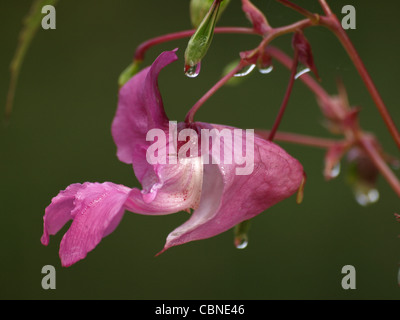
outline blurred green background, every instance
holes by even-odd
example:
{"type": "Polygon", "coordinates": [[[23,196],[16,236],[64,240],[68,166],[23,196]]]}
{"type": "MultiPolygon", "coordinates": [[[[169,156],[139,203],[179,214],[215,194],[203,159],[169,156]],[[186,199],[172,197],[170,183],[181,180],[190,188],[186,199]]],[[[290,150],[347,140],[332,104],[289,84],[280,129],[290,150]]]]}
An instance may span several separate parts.
{"type": "MultiPolygon", "coordinates": [[[[183,212],[168,216],[150,217],[127,213],[118,228],[82,261],[69,268],[62,268],[58,256],[59,243],[67,227],[51,239],[48,248],[40,244],[44,209],[55,195],[71,183],[90,181],[110,181],[130,186],[139,186],[130,166],[118,161],[110,129],[116,108],[118,75],[130,62],[136,46],[147,39],[158,35],[190,28],[187,0],[155,1],[129,1],[61,0],[57,6],[57,30],[39,30],[24,61],[17,89],[13,115],[8,126],[0,129],[1,224],[0,299],[399,299],[400,293],[397,278],[400,259],[400,224],[396,223],[393,213],[400,210],[399,199],[381,177],[378,183],[381,198],[378,203],[365,208],[356,203],[343,173],[335,180],[325,183],[322,174],[324,151],[282,143],[286,150],[302,162],[308,176],[304,202],[297,206],[294,196],[255,218],[251,227],[249,246],[244,250],[234,249],[232,230],[210,239],[175,247],[158,257],[153,256],[163,247],[167,234],[189,217],[183,212]],[[341,285],[343,265],[354,265],[357,272],[357,290],[343,290],[341,285]],[[41,268],[48,264],[55,266],[57,273],[57,290],[43,290],[41,268]]],[[[340,18],[342,5],[353,4],[357,11],[357,29],[348,32],[378,87],[396,123],[400,126],[399,90],[400,54],[398,17],[400,4],[394,1],[336,1],[329,1],[340,18]]],[[[155,47],[148,52],[145,64],[150,64],[160,52],[178,47],[179,60],[162,71],[159,82],[166,110],[171,120],[182,121],[187,110],[218,80],[225,65],[237,58],[238,52],[254,48],[258,43],[258,37],[241,35],[216,35],[198,78],[190,79],[183,75],[183,55],[187,39],[155,47]]],[[[289,76],[287,70],[277,65],[273,73],[265,76],[255,72],[239,86],[223,88],[205,104],[197,115],[197,120],[248,128],[270,128],[280,105],[289,76]]],[[[362,106],[361,123],[364,129],[373,131],[387,151],[398,156],[398,152],[362,82],[339,43],[326,29],[318,27],[306,30],[306,35],[311,43],[323,85],[330,93],[336,93],[336,79],[344,79],[352,105],[362,106]]],[[[5,103],[9,79],[8,68],[16,47],[22,20],[30,8],[30,0],[0,1],[0,96],[5,103]]],[[[322,117],[313,96],[300,82],[296,83],[281,130],[330,137],[322,125],[322,117]]],[[[302,19],[300,15],[272,0],[253,0],[265,13],[274,27],[302,19]]],[[[219,26],[250,26],[240,9],[240,1],[233,0],[219,22],[219,26]]],[[[273,42],[290,54],[290,36],[284,36],[273,42]]],[[[300,1],[310,11],[321,12],[317,0],[300,1]]]]}

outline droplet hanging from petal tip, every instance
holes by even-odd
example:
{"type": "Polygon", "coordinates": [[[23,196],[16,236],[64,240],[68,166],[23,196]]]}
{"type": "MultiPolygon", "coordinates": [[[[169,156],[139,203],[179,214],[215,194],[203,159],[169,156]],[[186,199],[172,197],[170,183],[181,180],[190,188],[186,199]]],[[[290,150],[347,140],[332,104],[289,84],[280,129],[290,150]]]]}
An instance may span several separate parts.
{"type": "Polygon", "coordinates": [[[234,244],[237,249],[245,249],[248,245],[248,234],[247,236],[250,226],[250,220],[245,220],[235,226],[234,231],[234,244]]]}
{"type": "Polygon", "coordinates": [[[248,241],[247,236],[243,236],[241,237],[236,237],[234,241],[235,247],[238,249],[245,249],[248,245],[248,241]]]}

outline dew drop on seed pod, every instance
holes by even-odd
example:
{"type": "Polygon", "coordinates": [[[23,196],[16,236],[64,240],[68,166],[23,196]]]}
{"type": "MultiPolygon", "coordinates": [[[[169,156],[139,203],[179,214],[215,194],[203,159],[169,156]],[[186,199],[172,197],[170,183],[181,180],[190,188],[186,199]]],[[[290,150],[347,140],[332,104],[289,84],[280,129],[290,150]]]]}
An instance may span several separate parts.
{"type": "Polygon", "coordinates": [[[360,188],[355,190],[355,197],[357,202],[362,206],[366,206],[375,203],[379,200],[379,192],[378,190],[373,188],[369,189],[362,189],[360,188]]]}
{"type": "Polygon", "coordinates": [[[235,77],[241,77],[246,76],[252,72],[256,66],[255,64],[250,64],[252,65],[249,65],[240,70],[238,73],[234,74],[235,77]]]}
{"type": "Polygon", "coordinates": [[[297,73],[294,78],[294,79],[298,79],[301,76],[311,71],[311,69],[309,68],[305,68],[301,70],[297,72],[297,73]]]}
{"type": "Polygon", "coordinates": [[[258,69],[261,74],[268,74],[272,72],[274,68],[272,65],[271,66],[264,68],[260,68],[259,66],[259,69],[258,69]]]}
{"type": "Polygon", "coordinates": [[[235,238],[234,243],[236,248],[239,249],[245,249],[248,245],[248,241],[247,236],[243,236],[241,237],[239,236],[235,238]]]}
{"type": "Polygon", "coordinates": [[[188,65],[185,65],[184,72],[185,70],[185,75],[190,78],[194,78],[198,76],[200,72],[201,67],[201,63],[200,62],[197,64],[192,66],[188,65]]]}

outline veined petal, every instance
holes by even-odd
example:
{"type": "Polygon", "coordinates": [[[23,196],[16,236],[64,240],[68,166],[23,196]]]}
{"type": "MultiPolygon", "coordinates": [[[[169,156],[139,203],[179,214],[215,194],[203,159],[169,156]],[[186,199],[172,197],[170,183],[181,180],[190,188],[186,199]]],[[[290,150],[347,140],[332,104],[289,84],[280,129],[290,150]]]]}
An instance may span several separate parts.
{"type": "MultiPolygon", "coordinates": [[[[241,222],[252,218],[273,205],[290,196],[298,190],[303,177],[303,169],[299,162],[288,154],[281,148],[275,144],[255,136],[254,141],[254,169],[250,175],[237,175],[236,169],[238,165],[234,163],[230,165],[218,164],[204,164],[203,188],[199,208],[194,212],[189,220],[169,234],[164,248],[162,252],[173,246],[211,237],[226,231],[241,222]]],[[[214,125],[215,128],[229,128],[214,125]]]]}
{"type": "Polygon", "coordinates": [[[46,245],[49,243],[49,234],[54,234],[59,231],[66,222],[72,219],[73,221],[69,229],[64,235],[60,245],[60,257],[63,266],[69,266],[86,257],[87,253],[92,250],[98,245],[102,238],[113,232],[121,220],[125,210],[124,204],[131,189],[120,185],[107,182],[101,184],[97,183],[74,184],[70,186],[53,199],[51,204],[46,209],[44,220],[44,232],[42,238],[42,243],[46,245]]]}

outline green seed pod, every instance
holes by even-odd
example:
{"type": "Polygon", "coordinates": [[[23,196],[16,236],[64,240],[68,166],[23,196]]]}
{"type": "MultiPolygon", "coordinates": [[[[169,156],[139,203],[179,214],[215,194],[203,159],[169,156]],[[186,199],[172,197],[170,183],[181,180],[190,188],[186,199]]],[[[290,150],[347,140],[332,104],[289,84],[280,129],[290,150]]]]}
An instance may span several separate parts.
{"type": "MultiPolygon", "coordinates": [[[[198,27],[206,15],[210,8],[213,2],[213,0],[191,0],[190,3],[190,14],[192,25],[196,28],[198,27]]],[[[230,2],[230,0],[225,0],[221,3],[217,19],[218,20],[222,13],[230,2]]]]}
{"type": "MultiPolygon", "coordinates": [[[[222,0],[215,0],[204,18],[199,26],[196,31],[190,39],[188,43],[187,47],[185,51],[185,73],[192,78],[193,70],[199,70],[198,66],[199,66],[202,59],[206,54],[211,44],[221,1],[222,0]]],[[[195,71],[195,75],[197,75],[199,71],[195,71]]]]}

